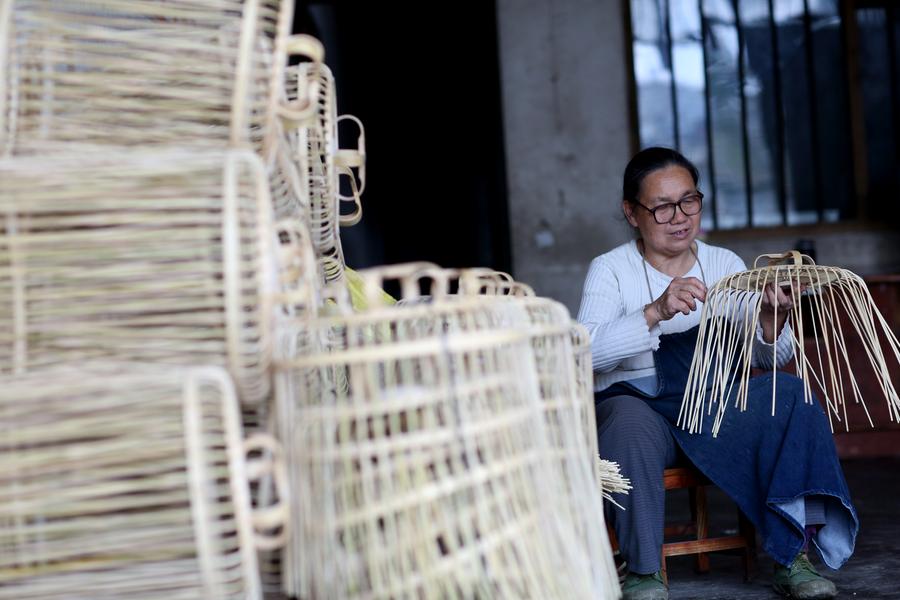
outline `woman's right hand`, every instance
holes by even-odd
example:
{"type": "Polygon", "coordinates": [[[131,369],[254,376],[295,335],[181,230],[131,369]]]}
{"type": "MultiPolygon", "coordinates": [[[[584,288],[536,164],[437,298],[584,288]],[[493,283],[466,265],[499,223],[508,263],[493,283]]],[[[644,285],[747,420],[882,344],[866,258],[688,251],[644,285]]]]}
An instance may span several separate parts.
{"type": "Polygon", "coordinates": [[[653,302],[644,307],[644,315],[650,328],[662,321],[669,320],[679,313],[686,315],[696,309],[696,300],[705,301],[706,293],[706,287],[702,281],[694,277],[675,277],[663,293],[653,302]]]}

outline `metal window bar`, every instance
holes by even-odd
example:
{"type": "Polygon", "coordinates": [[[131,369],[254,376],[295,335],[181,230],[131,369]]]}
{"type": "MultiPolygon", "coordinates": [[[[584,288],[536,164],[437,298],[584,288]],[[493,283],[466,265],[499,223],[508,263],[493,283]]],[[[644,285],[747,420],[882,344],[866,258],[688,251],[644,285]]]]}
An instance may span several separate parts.
{"type": "MultiPolygon", "coordinates": [[[[865,206],[857,194],[858,179],[861,173],[854,157],[860,153],[865,154],[865,142],[858,143],[854,139],[854,127],[852,123],[854,110],[851,74],[851,59],[848,47],[849,39],[847,27],[856,27],[846,15],[853,15],[852,10],[844,10],[850,0],[846,0],[839,9],[840,47],[840,54],[843,65],[841,72],[841,80],[847,108],[847,119],[846,123],[848,136],[851,146],[849,159],[852,167],[848,170],[849,180],[849,187],[848,194],[853,203],[851,207],[855,215],[865,215],[865,206]]],[[[865,175],[863,171],[863,180],[865,175]]]]}
{"type": "Polygon", "coordinates": [[[818,123],[817,87],[815,79],[813,39],[812,38],[812,21],[810,13],[808,0],[803,0],[803,17],[805,56],[806,60],[807,81],[809,97],[808,105],[810,118],[810,127],[811,153],[813,165],[813,176],[817,221],[822,223],[824,214],[822,182],[822,177],[818,123]]]}
{"type": "Polygon", "coordinates": [[[895,152],[895,161],[900,162],[900,98],[898,89],[897,56],[897,49],[895,31],[895,9],[893,4],[889,3],[885,5],[885,21],[887,41],[887,47],[889,71],[890,93],[892,112],[892,129],[895,152]]]}
{"type": "Polygon", "coordinates": [[[709,206],[712,216],[713,230],[718,229],[716,181],[713,136],[713,131],[709,74],[709,60],[706,50],[708,35],[708,23],[704,11],[704,0],[698,0],[698,7],[701,30],[701,41],[704,71],[704,90],[706,135],[707,141],[708,174],[710,185],[710,199],[709,206]]]}
{"type": "Polygon", "coordinates": [[[670,72],[670,94],[672,111],[673,135],[674,144],[676,150],[680,151],[680,132],[675,71],[675,66],[673,52],[673,46],[671,30],[671,13],[670,0],[664,0],[663,9],[665,13],[664,18],[664,23],[666,39],[666,49],[670,72]]]}
{"type": "Polygon", "coordinates": [[[780,54],[777,26],[775,21],[774,0],[768,0],[768,18],[771,43],[774,100],[775,106],[775,134],[777,138],[776,149],[776,173],[778,200],[782,225],[787,225],[786,161],[782,82],[781,77],[780,54]]]}

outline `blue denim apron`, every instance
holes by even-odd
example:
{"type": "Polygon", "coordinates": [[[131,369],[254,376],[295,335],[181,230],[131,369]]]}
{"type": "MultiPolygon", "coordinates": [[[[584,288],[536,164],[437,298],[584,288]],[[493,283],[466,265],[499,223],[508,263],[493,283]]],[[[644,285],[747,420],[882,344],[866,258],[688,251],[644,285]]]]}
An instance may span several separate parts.
{"type": "Polygon", "coordinates": [[[711,435],[714,415],[704,415],[702,433],[691,434],[676,425],[697,337],[698,326],[684,332],[660,336],[660,345],[654,356],[658,380],[658,393],[649,395],[624,382],[615,384],[598,395],[597,400],[623,394],[640,397],[665,418],[677,443],[694,465],[738,504],[760,533],[765,551],[781,564],[789,564],[804,545],[805,495],[819,495],[825,500],[826,522],[812,542],[828,566],[838,568],[852,555],[859,522],[840,466],[826,415],[816,399],[811,405],[804,402],[802,380],[783,372],[765,374],[750,379],[746,412],[740,412],[730,401],[717,438],[711,435]],[[776,380],[776,414],[771,416],[773,376],[776,380]]]}

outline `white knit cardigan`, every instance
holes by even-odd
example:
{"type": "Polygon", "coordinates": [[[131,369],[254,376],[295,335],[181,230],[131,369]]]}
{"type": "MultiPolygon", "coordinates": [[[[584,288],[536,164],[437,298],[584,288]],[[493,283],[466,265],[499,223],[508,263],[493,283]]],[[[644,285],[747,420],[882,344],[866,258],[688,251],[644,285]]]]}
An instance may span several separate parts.
{"type": "MultiPolygon", "coordinates": [[[[662,294],[673,278],[647,265],[647,278],[644,273],[643,260],[635,241],[630,241],[594,259],[591,263],[585,282],[577,320],[585,326],[591,335],[595,390],[600,391],[617,382],[640,379],[656,375],[651,351],[658,349],[660,334],[685,331],[699,324],[703,303],[697,300],[697,309],[687,315],[680,314],[651,328],[646,323],[642,308],[662,294]]],[[[697,240],[698,261],[684,277],[705,278],[707,287],[711,288],[720,278],[747,269],[742,260],[730,250],[706,244],[697,240]]],[[[758,325],[752,360],[753,366],[772,369],[773,347],[762,339],[762,329],[758,325]]],[[[792,358],[790,325],[786,324],[777,338],[777,366],[781,367],[792,358]]]]}

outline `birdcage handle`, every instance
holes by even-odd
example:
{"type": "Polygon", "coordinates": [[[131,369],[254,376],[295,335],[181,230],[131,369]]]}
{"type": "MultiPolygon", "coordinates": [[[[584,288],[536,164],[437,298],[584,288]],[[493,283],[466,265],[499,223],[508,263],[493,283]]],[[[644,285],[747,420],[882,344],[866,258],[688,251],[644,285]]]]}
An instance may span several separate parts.
{"type": "Polygon", "coordinates": [[[284,546],[288,539],[290,526],[289,489],[287,470],[281,445],[270,434],[256,433],[244,440],[244,450],[246,458],[247,477],[249,481],[261,481],[269,477],[276,488],[277,498],[276,502],[270,506],[252,509],[251,520],[254,531],[254,540],[256,548],[260,550],[272,550],[284,546]],[[262,457],[250,459],[249,455],[258,451],[262,457]]]}
{"type": "Polygon", "coordinates": [[[792,264],[795,266],[799,266],[803,265],[805,260],[805,264],[811,265],[815,265],[815,261],[811,257],[796,250],[792,250],[781,254],[763,254],[758,256],[754,261],[753,268],[757,268],[761,259],[768,259],[767,266],[778,264],[792,264]],[[789,258],[793,263],[788,262],[789,258]]]}
{"type": "Polygon", "coordinates": [[[431,281],[431,288],[430,295],[434,297],[442,297],[447,295],[449,291],[449,282],[458,276],[458,271],[451,269],[444,269],[432,263],[426,262],[412,262],[361,270],[357,272],[362,281],[363,287],[363,293],[368,301],[374,306],[382,304],[380,299],[385,281],[392,280],[399,282],[401,289],[401,299],[407,300],[421,297],[421,283],[425,281],[431,281]]]}
{"type": "Polygon", "coordinates": [[[340,174],[349,177],[352,195],[348,196],[338,193],[340,200],[353,202],[355,206],[353,213],[339,216],[339,225],[344,226],[356,225],[362,217],[362,209],[360,197],[364,192],[366,187],[366,160],[365,131],[362,122],[356,117],[352,115],[342,115],[337,118],[337,124],[343,121],[351,121],[356,124],[359,132],[357,137],[356,148],[350,149],[338,149],[334,156],[334,164],[340,174]],[[353,170],[358,170],[358,182],[353,170]]]}
{"type": "Polygon", "coordinates": [[[462,270],[459,277],[459,288],[460,294],[471,295],[493,295],[524,296],[535,296],[534,290],[529,286],[523,283],[515,281],[512,276],[507,273],[484,268],[462,270]]]}
{"type": "Polygon", "coordinates": [[[304,56],[313,62],[320,63],[324,62],[324,46],[318,39],[313,36],[305,34],[296,34],[287,36],[285,44],[286,53],[290,56],[297,55],[304,56]]]}
{"type": "Polygon", "coordinates": [[[339,149],[336,153],[334,159],[335,164],[349,168],[358,168],[360,175],[360,193],[363,193],[365,189],[365,178],[366,152],[365,131],[364,124],[354,115],[346,114],[337,117],[337,125],[344,121],[350,121],[356,124],[359,132],[355,148],[339,149]]]}
{"type": "MultiPolygon", "coordinates": [[[[318,108],[316,100],[319,94],[320,83],[316,79],[312,79],[307,82],[307,95],[303,98],[299,98],[293,101],[283,101],[279,103],[276,110],[278,115],[284,120],[295,123],[305,121],[314,115],[318,108]]],[[[285,51],[288,56],[300,56],[306,58],[314,63],[321,63],[324,59],[324,47],[320,41],[311,36],[303,34],[287,36],[285,43],[285,51]]]]}
{"type": "Polygon", "coordinates": [[[351,188],[351,196],[345,196],[338,194],[340,201],[352,201],[354,205],[354,209],[352,213],[338,215],[338,222],[340,226],[345,227],[356,225],[362,219],[362,208],[360,195],[362,191],[357,185],[356,179],[351,169],[342,165],[338,164],[336,159],[335,165],[339,173],[348,176],[351,188]]]}

